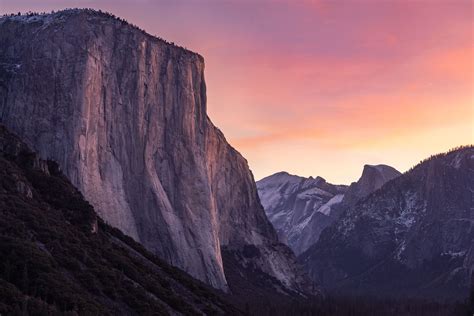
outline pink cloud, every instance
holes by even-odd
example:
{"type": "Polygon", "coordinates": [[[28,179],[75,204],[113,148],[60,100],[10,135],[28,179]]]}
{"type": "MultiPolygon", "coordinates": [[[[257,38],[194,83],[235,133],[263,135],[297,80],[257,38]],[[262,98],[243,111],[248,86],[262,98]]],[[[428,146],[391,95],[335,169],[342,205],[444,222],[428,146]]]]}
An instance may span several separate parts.
{"type": "Polygon", "coordinates": [[[101,8],[122,16],[150,32],[197,51],[205,57],[209,115],[238,149],[243,151],[258,178],[273,171],[286,170],[308,175],[319,170],[297,157],[316,156],[318,167],[336,175],[340,182],[350,182],[359,171],[360,165],[375,157],[382,163],[393,163],[401,168],[411,167],[410,158],[445,150],[462,142],[471,142],[473,117],[473,9],[471,0],[447,1],[383,1],[361,0],[335,1],[290,1],[286,0],[244,1],[221,1],[213,0],[191,1],[142,1],[133,4],[127,1],[75,1],[57,0],[39,1],[2,0],[2,6],[5,11],[34,10],[41,11],[76,6],[101,8]],[[348,157],[343,168],[336,158],[323,160],[322,156],[348,157]],[[394,148],[387,151],[388,143],[394,148]]]}

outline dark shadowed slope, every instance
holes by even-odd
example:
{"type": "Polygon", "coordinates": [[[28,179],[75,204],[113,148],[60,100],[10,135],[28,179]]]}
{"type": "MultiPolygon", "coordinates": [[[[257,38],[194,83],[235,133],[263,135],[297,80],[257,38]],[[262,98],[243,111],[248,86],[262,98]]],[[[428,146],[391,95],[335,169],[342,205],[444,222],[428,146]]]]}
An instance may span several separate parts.
{"type": "Polygon", "coordinates": [[[170,266],[147,251],[139,244],[103,222],[96,214],[91,206],[60,172],[54,162],[42,160],[16,137],[0,125],[0,314],[5,315],[25,313],[39,315],[48,315],[73,311],[83,315],[109,315],[152,314],[156,315],[179,314],[238,314],[237,310],[233,309],[211,289],[178,269],[170,266]]]}
{"type": "Polygon", "coordinates": [[[418,297],[459,300],[464,300],[468,295],[468,290],[474,264],[474,221],[473,202],[474,180],[474,147],[468,146],[447,153],[434,156],[424,161],[403,175],[387,183],[380,189],[358,203],[347,211],[337,224],[323,232],[319,241],[299,257],[300,262],[305,265],[312,278],[334,293],[357,295],[372,295],[386,297],[418,297]]]}

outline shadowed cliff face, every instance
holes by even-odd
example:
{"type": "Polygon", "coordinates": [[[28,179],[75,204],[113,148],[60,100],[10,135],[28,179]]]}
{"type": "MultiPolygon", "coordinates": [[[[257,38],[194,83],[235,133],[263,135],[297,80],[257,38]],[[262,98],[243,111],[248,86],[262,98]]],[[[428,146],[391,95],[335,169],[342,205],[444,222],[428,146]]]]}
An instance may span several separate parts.
{"type": "Polygon", "coordinates": [[[201,56],[153,37],[123,22],[93,11],[69,10],[50,15],[31,17],[10,17],[0,19],[0,117],[2,122],[31,144],[43,157],[56,160],[74,185],[78,187],[104,219],[170,262],[209,284],[222,289],[227,288],[221,255],[221,246],[238,252],[246,244],[256,245],[269,254],[258,263],[261,270],[277,278],[292,289],[300,289],[301,276],[289,255],[273,251],[271,245],[278,244],[276,234],[267,219],[258,199],[253,177],[244,158],[227,143],[223,135],[206,116],[206,88],[204,80],[204,62],[201,56]]]}
{"type": "Polygon", "coordinates": [[[300,262],[305,265],[313,279],[326,287],[329,292],[335,292],[347,295],[365,295],[413,298],[417,297],[458,300],[462,300],[467,297],[474,265],[473,256],[474,242],[474,213],[472,209],[472,194],[474,186],[474,147],[469,146],[429,158],[404,174],[390,181],[346,211],[336,224],[323,232],[318,242],[298,257],[300,262]]]}

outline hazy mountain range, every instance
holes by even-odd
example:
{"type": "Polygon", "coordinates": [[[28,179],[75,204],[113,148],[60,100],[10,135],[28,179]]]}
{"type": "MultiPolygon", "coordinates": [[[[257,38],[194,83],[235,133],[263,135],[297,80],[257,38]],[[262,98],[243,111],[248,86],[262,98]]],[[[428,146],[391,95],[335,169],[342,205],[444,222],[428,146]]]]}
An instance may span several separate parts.
{"type": "Polygon", "coordinates": [[[378,189],[386,182],[400,175],[394,168],[384,165],[371,166],[366,164],[359,180],[349,186],[341,185],[335,185],[328,183],[321,177],[311,178],[305,178],[281,172],[265,178],[257,182],[257,187],[261,202],[265,209],[267,215],[277,231],[281,240],[288,244],[297,255],[302,253],[318,240],[322,231],[336,221],[344,210],[352,206],[358,201],[378,189]]]}
{"type": "Polygon", "coordinates": [[[365,166],[361,178],[348,187],[331,185],[321,178],[302,178],[281,172],[258,181],[257,185],[261,200],[282,241],[286,242],[299,256],[299,260],[306,268],[313,280],[329,291],[341,295],[415,298],[457,299],[467,297],[472,281],[474,242],[474,214],[473,210],[474,174],[474,148],[469,146],[431,157],[402,175],[394,169],[385,165],[365,166]]]}

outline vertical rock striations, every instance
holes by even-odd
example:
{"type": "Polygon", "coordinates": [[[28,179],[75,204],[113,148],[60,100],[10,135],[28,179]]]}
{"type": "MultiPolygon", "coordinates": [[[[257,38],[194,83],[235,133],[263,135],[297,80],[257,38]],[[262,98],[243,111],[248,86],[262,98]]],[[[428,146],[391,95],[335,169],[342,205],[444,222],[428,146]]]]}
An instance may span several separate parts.
{"type": "Polygon", "coordinates": [[[173,264],[217,288],[227,289],[220,248],[239,251],[246,245],[256,245],[264,255],[257,265],[261,270],[277,278],[292,290],[301,290],[299,271],[291,258],[272,250],[277,243],[277,237],[260,204],[252,175],[244,158],[227,143],[223,135],[206,116],[206,90],[203,58],[199,55],[161,40],[108,15],[89,10],[68,10],[48,15],[3,17],[0,21],[0,120],[32,145],[42,157],[56,160],[74,185],[78,187],[104,219],[173,264]]]}

